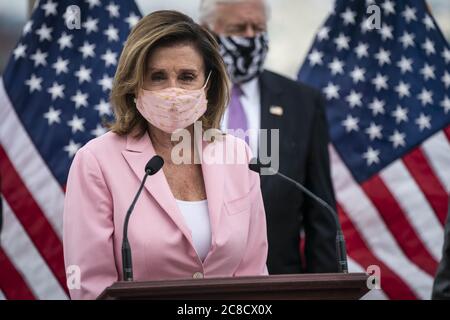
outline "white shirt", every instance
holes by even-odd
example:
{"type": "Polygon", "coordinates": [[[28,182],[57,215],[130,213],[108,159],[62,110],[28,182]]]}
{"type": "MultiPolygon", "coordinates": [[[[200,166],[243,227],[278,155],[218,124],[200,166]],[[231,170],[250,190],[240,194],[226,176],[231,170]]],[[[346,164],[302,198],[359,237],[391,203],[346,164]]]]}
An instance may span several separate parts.
{"type": "MultiPolygon", "coordinates": [[[[242,105],[247,119],[247,126],[250,131],[249,142],[250,147],[254,155],[258,154],[257,153],[258,147],[258,135],[260,127],[261,118],[260,91],[258,77],[257,77],[241,85],[241,87],[243,94],[240,99],[242,105]]],[[[228,127],[228,107],[224,114],[221,125],[221,129],[225,132],[228,127]]]]}
{"type": "Polygon", "coordinates": [[[199,201],[188,201],[176,200],[176,201],[181,212],[187,225],[191,231],[193,243],[196,251],[201,260],[204,261],[210,249],[211,243],[211,231],[208,207],[207,200],[199,201]]]}

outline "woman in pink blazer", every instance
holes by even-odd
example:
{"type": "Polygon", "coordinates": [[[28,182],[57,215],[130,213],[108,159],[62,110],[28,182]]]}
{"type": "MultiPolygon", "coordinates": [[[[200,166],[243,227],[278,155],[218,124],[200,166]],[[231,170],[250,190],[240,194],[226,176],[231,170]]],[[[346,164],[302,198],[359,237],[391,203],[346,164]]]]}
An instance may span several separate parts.
{"type": "Polygon", "coordinates": [[[80,281],[68,280],[72,299],[93,299],[115,281],[123,280],[121,251],[122,231],[126,213],[140,184],[146,163],[157,153],[164,159],[164,167],[148,179],[129,222],[128,236],[132,252],[134,281],[216,277],[228,277],[266,274],[267,243],[265,213],[260,188],[259,176],[247,168],[251,153],[244,141],[229,135],[217,134],[220,121],[228,101],[228,81],[224,65],[213,37],[184,14],[172,11],[159,11],[144,17],[132,31],[125,45],[118,65],[111,96],[115,119],[108,133],[91,141],[77,152],[69,172],[64,212],[64,257],[67,270],[79,270],[80,281]],[[180,134],[184,139],[178,142],[180,134]]]}

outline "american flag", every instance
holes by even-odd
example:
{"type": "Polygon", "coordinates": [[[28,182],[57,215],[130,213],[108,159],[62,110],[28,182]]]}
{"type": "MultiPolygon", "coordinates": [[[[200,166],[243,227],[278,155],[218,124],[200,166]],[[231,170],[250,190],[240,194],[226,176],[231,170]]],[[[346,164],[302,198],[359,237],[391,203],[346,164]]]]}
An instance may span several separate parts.
{"type": "Polygon", "coordinates": [[[117,62],[124,42],[130,30],[140,20],[140,13],[134,1],[67,0],[61,1],[46,0],[37,3],[0,81],[0,157],[1,191],[3,198],[4,223],[1,235],[0,260],[0,299],[64,299],[68,297],[63,260],[62,239],[62,214],[65,182],[72,159],[77,150],[89,140],[104,133],[103,123],[112,117],[112,113],[108,99],[117,62]]]}
{"type": "Polygon", "coordinates": [[[322,90],[327,102],[327,112],[332,142],[331,149],[332,175],[338,202],[339,214],[346,238],[351,268],[362,271],[371,265],[378,265],[381,270],[381,290],[377,292],[377,298],[406,299],[429,299],[435,272],[441,256],[444,236],[443,229],[447,213],[450,185],[450,51],[449,46],[423,0],[392,1],[337,0],[333,11],[317,34],[312,47],[299,73],[298,79],[322,90]],[[369,6],[380,10],[380,27],[373,29],[372,12],[367,13],[369,6]]]}

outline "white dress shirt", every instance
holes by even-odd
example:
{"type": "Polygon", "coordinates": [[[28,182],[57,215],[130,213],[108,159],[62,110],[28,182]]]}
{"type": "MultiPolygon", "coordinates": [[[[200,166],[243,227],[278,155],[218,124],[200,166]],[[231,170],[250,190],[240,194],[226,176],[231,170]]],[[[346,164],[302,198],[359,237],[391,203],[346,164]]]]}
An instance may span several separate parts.
{"type": "Polygon", "coordinates": [[[176,201],[181,212],[187,225],[191,232],[193,242],[196,252],[203,262],[210,250],[211,242],[211,230],[207,200],[199,201],[183,201],[177,199],[176,201]]]}
{"type": "MultiPolygon", "coordinates": [[[[255,156],[258,150],[258,135],[260,127],[261,117],[261,110],[260,91],[258,78],[254,78],[254,79],[241,85],[241,87],[243,94],[240,99],[242,105],[247,119],[247,126],[250,131],[249,140],[249,144],[252,151],[255,156]]],[[[228,126],[228,107],[224,114],[221,124],[221,128],[225,133],[228,126]]]]}

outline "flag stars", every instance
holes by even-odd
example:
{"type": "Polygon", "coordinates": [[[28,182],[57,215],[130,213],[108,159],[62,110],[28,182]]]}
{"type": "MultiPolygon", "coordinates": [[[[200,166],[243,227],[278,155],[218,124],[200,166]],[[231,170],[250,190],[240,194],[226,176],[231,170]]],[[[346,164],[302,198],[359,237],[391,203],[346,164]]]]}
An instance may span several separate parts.
{"type": "Polygon", "coordinates": [[[353,89],[350,94],[346,97],[346,101],[348,102],[351,108],[353,108],[357,106],[361,107],[362,105],[362,94],[354,91],[353,89]]]}
{"type": "Polygon", "coordinates": [[[422,47],[425,51],[427,55],[435,54],[436,53],[435,48],[434,42],[432,41],[428,38],[426,38],[425,43],[422,44],[422,47]]]}
{"type": "Polygon", "coordinates": [[[346,119],[343,122],[342,120],[342,125],[343,125],[347,133],[349,133],[353,131],[357,132],[359,131],[359,127],[358,122],[359,124],[359,119],[350,115],[348,115],[346,119]]]}
{"type": "Polygon", "coordinates": [[[432,104],[433,102],[432,95],[433,97],[433,92],[430,90],[422,89],[422,92],[417,96],[418,98],[421,102],[424,107],[428,104],[432,104]]]}
{"type": "Polygon", "coordinates": [[[443,84],[444,82],[445,87],[448,88],[450,87],[450,72],[449,74],[446,70],[445,72],[442,78],[441,77],[443,84]]]}
{"type": "Polygon", "coordinates": [[[102,88],[103,91],[107,91],[112,89],[112,78],[105,74],[102,79],[99,80],[98,83],[102,88]]]}
{"type": "Polygon", "coordinates": [[[71,139],[68,145],[67,145],[62,149],[68,153],[69,158],[73,158],[73,157],[76,153],[81,147],[81,145],[80,143],[76,143],[71,139]]]}
{"type": "Polygon", "coordinates": [[[42,8],[45,12],[45,17],[49,16],[50,15],[57,15],[57,8],[58,4],[49,0],[43,5],[42,4],[42,8]]]}
{"type": "Polygon", "coordinates": [[[435,67],[433,66],[431,66],[426,63],[425,63],[424,67],[420,70],[420,72],[423,76],[426,81],[430,79],[435,79],[435,67]]]}
{"type": "Polygon", "coordinates": [[[106,9],[109,13],[110,18],[115,18],[119,17],[119,5],[115,4],[111,2],[111,3],[108,4],[108,6],[106,6],[106,9]]]}
{"type": "Polygon", "coordinates": [[[96,6],[100,6],[100,0],[85,0],[85,3],[86,1],[89,5],[89,9],[91,9],[95,7],[96,6]]]}
{"type": "Polygon", "coordinates": [[[113,52],[109,49],[102,55],[101,54],[101,59],[105,61],[105,63],[106,67],[117,64],[117,53],[113,52]]]}
{"type": "Polygon", "coordinates": [[[334,41],[336,45],[338,51],[340,51],[344,49],[349,49],[349,47],[350,37],[345,36],[344,34],[340,33],[339,35],[334,41]]]}
{"type": "Polygon", "coordinates": [[[66,48],[72,48],[73,45],[72,44],[73,35],[69,35],[65,32],[63,32],[57,42],[58,42],[60,50],[64,50],[66,48]]]}
{"type": "Polygon", "coordinates": [[[73,96],[71,98],[71,102],[72,100],[75,104],[76,109],[78,109],[83,106],[83,107],[87,107],[88,105],[88,95],[87,93],[83,93],[79,90],[77,90],[77,93],[73,96]]]}
{"type": "Polygon", "coordinates": [[[444,111],[446,115],[450,110],[450,100],[448,96],[445,96],[444,100],[439,104],[444,108],[444,111]]]}
{"type": "Polygon", "coordinates": [[[27,35],[31,30],[33,25],[33,21],[31,20],[29,20],[29,22],[28,20],[24,26],[23,31],[23,35],[27,35]]]}
{"type": "Polygon", "coordinates": [[[414,45],[414,41],[415,37],[414,34],[404,31],[403,35],[399,38],[399,40],[402,44],[404,49],[406,49],[410,46],[413,47],[414,45]]]}
{"type": "Polygon", "coordinates": [[[61,85],[56,82],[54,82],[52,86],[48,90],[49,93],[51,94],[52,100],[59,98],[63,99],[64,97],[64,93],[65,85],[61,84],[61,85]]]}
{"type": "Polygon", "coordinates": [[[91,81],[91,77],[92,69],[88,69],[83,65],[81,65],[79,70],[75,72],[75,75],[78,79],[79,83],[81,84],[86,81],[86,82],[90,82],[91,81]]]}
{"type": "Polygon", "coordinates": [[[42,86],[41,84],[43,79],[41,77],[37,77],[35,74],[32,74],[30,79],[26,80],[25,83],[29,88],[30,93],[34,92],[35,91],[40,91],[42,90],[42,86]]]}
{"type": "Polygon", "coordinates": [[[340,98],[339,93],[338,93],[340,89],[339,85],[334,85],[334,84],[330,82],[323,90],[323,91],[325,95],[328,100],[332,100],[333,98],[338,99],[340,98]]]}
{"type": "Polygon", "coordinates": [[[78,116],[76,115],[74,115],[72,119],[73,120],[68,121],[67,124],[67,125],[71,127],[72,131],[73,134],[79,131],[82,132],[86,129],[84,127],[85,121],[86,120],[82,118],[78,118],[78,116]]]}
{"type": "Polygon", "coordinates": [[[444,59],[446,63],[450,63],[450,49],[446,48],[445,47],[442,53],[442,56],[444,59]]]}
{"type": "Polygon", "coordinates": [[[379,150],[374,149],[371,147],[369,147],[367,151],[363,154],[363,159],[365,159],[368,167],[374,164],[378,164],[380,160],[379,158],[380,152],[379,150]]]}
{"type": "Polygon", "coordinates": [[[356,84],[360,81],[364,81],[365,79],[365,72],[366,72],[364,68],[359,68],[357,65],[350,74],[351,78],[352,78],[354,83],[356,84]]]}
{"type": "Polygon", "coordinates": [[[98,137],[106,133],[107,132],[106,128],[103,127],[99,124],[97,124],[96,129],[92,130],[91,133],[93,136],[98,137]]]}
{"type": "Polygon", "coordinates": [[[89,35],[92,32],[96,32],[98,31],[98,27],[97,25],[99,20],[97,19],[93,19],[92,17],[88,17],[84,23],[81,25],[86,29],[86,33],[89,35]]]}
{"type": "Polygon", "coordinates": [[[417,21],[416,13],[416,9],[412,7],[406,6],[404,11],[403,11],[401,15],[405,18],[406,22],[409,23],[412,21],[417,21]]]}
{"type": "Polygon", "coordinates": [[[309,54],[308,58],[311,66],[320,65],[324,64],[323,63],[322,59],[324,54],[315,49],[309,54]]]}
{"type": "Polygon", "coordinates": [[[400,107],[402,106],[397,106],[396,110],[391,113],[391,114],[395,119],[396,123],[399,124],[403,122],[407,122],[408,120],[408,110],[405,108],[400,107]]]}
{"type": "Polygon", "coordinates": [[[51,105],[48,112],[44,113],[44,118],[47,119],[48,125],[50,126],[55,123],[60,123],[61,121],[60,117],[61,115],[61,110],[58,110],[54,109],[51,105]]]}
{"type": "Polygon", "coordinates": [[[93,136],[98,138],[99,137],[103,135],[107,132],[107,130],[99,124],[97,124],[97,128],[96,126],[95,130],[92,130],[91,133],[93,136]]]}
{"type": "Polygon", "coordinates": [[[133,12],[124,20],[129,24],[129,25],[130,30],[132,28],[139,22],[140,18],[140,17],[133,12]]]}
{"type": "Polygon", "coordinates": [[[84,40],[83,46],[80,47],[79,50],[82,54],[83,59],[85,59],[88,57],[95,57],[95,44],[89,44],[89,42],[85,41],[84,40]]]}
{"type": "Polygon", "coordinates": [[[379,114],[384,114],[385,112],[385,102],[382,100],[377,99],[379,98],[374,98],[374,99],[369,105],[369,109],[373,110],[372,111],[373,116],[377,116],[379,114]]]}
{"type": "Polygon", "coordinates": [[[424,24],[427,30],[428,31],[432,29],[435,29],[435,26],[432,19],[431,18],[428,14],[426,14],[422,21],[424,24]]]}
{"type": "Polygon", "coordinates": [[[409,59],[403,56],[402,56],[401,60],[397,63],[397,66],[401,69],[401,73],[403,74],[407,72],[411,72],[413,71],[412,67],[413,61],[412,59],[409,59]]]}
{"type": "Polygon", "coordinates": [[[395,91],[398,93],[399,97],[399,98],[408,97],[410,96],[410,85],[401,81],[400,82],[395,88],[395,91]]]}
{"type": "Polygon", "coordinates": [[[380,66],[382,66],[385,64],[389,64],[391,63],[390,56],[390,52],[387,50],[382,49],[384,48],[380,48],[380,50],[375,54],[375,58],[377,59],[380,66]]]}
{"type": "Polygon", "coordinates": [[[55,70],[57,75],[58,75],[61,73],[68,73],[69,70],[68,69],[69,60],[67,59],[65,60],[60,57],[58,57],[57,60],[52,66],[55,70]]]}
{"type": "Polygon", "coordinates": [[[368,57],[369,55],[368,51],[369,47],[370,46],[366,43],[361,43],[361,41],[355,49],[355,52],[358,58],[360,59],[364,57],[368,57]]]}
{"type": "Polygon", "coordinates": [[[381,5],[384,11],[384,12],[387,16],[391,14],[395,14],[395,5],[393,1],[387,0],[381,5]]]}
{"type": "Polygon", "coordinates": [[[43,52],[39,49],[37,49],[37,51],[32,55],[31,55],[30,59],[34,61],[34,67],[38,67],[39,65],[46,66],[47,64],[46,57],[47,59],[48,53],[43,52]]]}
{"type": "Polygon", "coordinates": [[[332,62],[328,65],[331,71],[332,75],[343,74],[343,71],[344,63],[337,58],[334,58],[332,62]]]}
{"type": "Polygon", "coordinates": [[[324,26],[318,31],[317,38],[319,41],[319,42],[324,40],[328,40],[329,38],[329,33],[330,29],[326,26],[324,26]]]}
{"type": "Polygon", "coordinates": [[[389,137],[389,141],[392,142],[393,148],[396,149],[400,147],[405,147],[406,145],[406,141],[405,143],[406,136],[405,134],[400,132],[397,130],[395,130],[393,134],[389,137]]]}
{"type": "Polygon", "coordinates": [[[345,12],[341,13],[341,18],[343,19],[344,25],[354,24],[356,23],[355,19],[356,17],[356,13],[348,8],[347,8],[345,12]]]}
{"type": "Polygon", "coordinates": [[[365,133],[370,137],[368,138],[372,141],[376,139],[382,139],[382,131],[383,127],[380,125],[376,125],[376,124],[372,122],[369,127],[365,131],[365,133]]]}
{"type": "Polygon", "coordinates": [[[426,129],[431,129],[431,117],[429,116],[424,115],[426,114],[421,113],[419,117],[420,118],[417,118],[415,122],[419,127],[420,131],[424,131],[426,129]]]}
{"type": "Polygon", "coordinates": [[[41,27],[38,29],[37,29],[35,33],[39,36],[39,41],[41,42],[45,40],[49,41],[53,40],[52,39],[51,33],[53,29],[48,27],[47,27],[45,23],[43,23],[41,27]]]}
{"type": "Polygon", "coordinates": [[[98,112],[100,117],[107,115],[111,115],[112,114],[110,105],[103,99],[101,99],[99,103],[94,107],[98,112]]]}
{"type": "Polygon", "coordinates": [[[363,19],[360,26],[361,26],[361,31],[364,35],[367,31],[370,31],[374,29],[375,27],[376,26],[372,25],[371,20],[368,18],[364,19],[363,19]]]}
{"type": "Polygon", "coordinates": [[[119,40],[118,29],[115,28],[111,25],[109,25],[107,30],[104,31],[104,33],[107,37],[108,38],[108,42],[114,41],[118,41],[119,40]]]}
{"type": "Polygon", "coordinates": [[[376,77],[372,79],[372,84],[374,84],[376,91],[380,91],[382,89],[388,89],[388,83],[387,85],[388,79],[388,77],[380,74],[378,72],[376,77]]]}
{"type": "Polygon", "coordinates": [[[17,47],[14,49],[13,54],[15,60],[19,59],[20,58],[24,58],[26,54],[26,51],[27,45],[25,45],[21,43],[19,43],[17,47]]]}
{"type": "Polygon", "coordinates": [[[391,26],[384,24],[383,24],[381,28],[377,31],[379,32],[381,36],[383,41],[385,41],[388,39],[393,39],[393,29],[391,26]]]}

